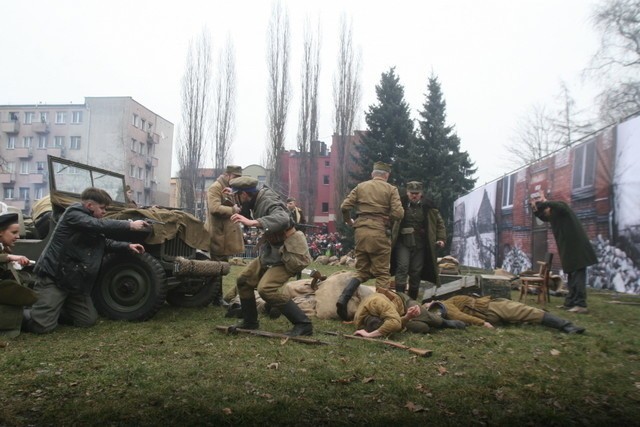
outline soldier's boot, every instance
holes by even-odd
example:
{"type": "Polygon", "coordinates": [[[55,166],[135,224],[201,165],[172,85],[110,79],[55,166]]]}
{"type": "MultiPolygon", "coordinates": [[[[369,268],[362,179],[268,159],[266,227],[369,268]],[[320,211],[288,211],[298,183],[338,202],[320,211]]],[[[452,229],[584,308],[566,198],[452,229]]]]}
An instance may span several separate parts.
{"type": "Polygon", "coordinates": [[[395,286],[395,291],[398,293],[402,293],[406,292],[406,284],[400,284],[396,283],[395,286]]]}
{"type": "Polygon", "coordinates": [[[241,304],[242,320],[233,327],[231,328],[246,329],[253,329],[251,330],[259,329],[259,325],[258,318],[255,296],[248,298],[241,298],[241,304]]]}
{"type": "Polygon", "coordinates": [[[412,299],[417,301],[419,289],[419,285],[413,286],[415,285],[409,284],[409,287],[407,295],[412,299]]]}
{"type": "Polygon", "coordinates": [[[545,312],[541,323],[542,325],[556,329],[569,334],[580,334],[584,332],[585,328],[572,324],[570,321],[560,318],[550,313],[545,312]]]}
{"type": "Polygon", "coordinates": [[[348,283],[342,293],[338,299],[336,304],[337,312],[338,316],[344,321],[349,321],[347,308],[348,303],[355,292],[358,288],[361,282],[356,278],[352,278],[348,283]]]}
{"type": "Polygon", "coordinates": [[[295,326],[291,330],[285,333],[286,335],[294,337],[297,336],[309,336],[313,334],[313,328],[311,320],[309,318],[296,303],[291,300],[289,300],[285,305],[280,308],[281,313],[295,326]]]}
{"type": "Polygon", "coordinates": [[[462,329],[466,329],[466,324],[463,322],[458,320],[454,320],[442,319],[442,328],[462,329]]]}

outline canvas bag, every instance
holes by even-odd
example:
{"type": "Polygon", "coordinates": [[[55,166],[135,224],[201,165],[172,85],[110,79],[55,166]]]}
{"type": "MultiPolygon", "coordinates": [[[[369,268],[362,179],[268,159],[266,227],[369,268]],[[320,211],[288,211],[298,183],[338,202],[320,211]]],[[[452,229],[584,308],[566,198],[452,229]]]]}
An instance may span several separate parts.
{"type": "Polygon", "coordinates": [[[280,249],[281,258],[288,273],[294,275],[300,272],[308,266],[312,261],[309,251],[305,235],[299,230],[287,237],[280,249]]]}

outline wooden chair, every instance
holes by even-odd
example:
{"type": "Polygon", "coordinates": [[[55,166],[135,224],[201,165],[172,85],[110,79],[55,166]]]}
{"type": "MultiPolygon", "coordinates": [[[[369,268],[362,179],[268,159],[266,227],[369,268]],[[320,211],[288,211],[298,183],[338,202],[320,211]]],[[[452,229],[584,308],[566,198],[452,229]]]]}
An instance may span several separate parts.
{"type": "Polygon", "coordinates": [[[546,303],[550,301],[549,289],[549,285],[553,255],[552,253],[547,253],[545,257],[545,261],[538,261],[539,269],[539,273],[532,276],[521,276],[520,278],[521,282],[519,302],[524,298],[526,303],[526,297],[530,289],[538,289],[537,298],[537,303],[542,305],[544,307],[546,303]]]}

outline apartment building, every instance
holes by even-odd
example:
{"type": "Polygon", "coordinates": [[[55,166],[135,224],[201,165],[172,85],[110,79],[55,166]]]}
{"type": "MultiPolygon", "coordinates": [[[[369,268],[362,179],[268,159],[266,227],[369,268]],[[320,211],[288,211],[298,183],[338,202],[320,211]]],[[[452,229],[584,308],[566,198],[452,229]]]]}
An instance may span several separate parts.
{"type": "Polygon", "coordinates": [[[86,97],[84,104],[0,105],[0,156],[3,160],[0,167],[1,200],[8,205],[16,207],[29,215],[32,202],[48,194],[47,155],[52,155],[122,173],[134,192],[134,197],[140,205],[169,205],[171,166],[171,158],[173,150],[173,124],[139,103],[130,97],[86,97]]]}

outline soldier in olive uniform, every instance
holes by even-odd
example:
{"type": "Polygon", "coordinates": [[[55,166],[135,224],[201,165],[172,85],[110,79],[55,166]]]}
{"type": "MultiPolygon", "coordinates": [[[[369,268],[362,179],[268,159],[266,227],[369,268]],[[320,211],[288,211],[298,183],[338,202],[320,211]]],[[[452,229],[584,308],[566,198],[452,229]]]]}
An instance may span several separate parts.
{"type": "Polygon", "coordinates": [[[0,338],[14,338],[20,334],[23,314],[23,307],[33,304],[37,299],[37,294],[21,284],[20,276],[14,267],[14,263],[23,266],[29,265],[30,261],[27,257],[13,254],[11,248],[19,238],[19,217],[17,213],[8,213],[0,215],[0,338]]]}
{"type": "MultiPolygon", "coordinates": [[[[209,250],[211,259],[217,261],[229,261],[229,256],[244,253],[244,240],[240,225],[232,222],[230,218],[235,213],[240,212],[240,207],[235,204],[234,198],[230,195],[229,181],[242,175],[242,167],[233,165],[228,165],[225,170],[208,189],[207,194],[208,217],[206,226],[210,236],[210,246],[209,250]]],[[[222,275],[214,279],[219,290],[219,295],[222,296],[222,275]]],[[[224,305],[224,301],[220,298],[215,304],[224,305]]]]}
{"type": "Polygon", "coordinates": [[[263,234],[259,257],[254,259],[240,274],[237,280],[238,293],[241,300],[242,320],[236,327],[247,329],[258,329],[257,309],[254,291],[257,288],[259,294],[271,307],[279,310],[295,327],[286,334],[291,336],[312,335],[313,331],[311,320],[307,316],[281,289],[285,282],[304,267],[289,265],[283,254],[286,239],[286,250],[307,256],[308,264],[311,260],[303,232],[296,231],[286,206],[277,193],[265,186],[258,190],[258,180],[250,177],[239,177],[231,180],[230,185],[241,207],[241,212],[232,215],[231,220],[235,223],[241,223],[247,227],[255,227],[263,230],[263,234]]]}
{"type": "MultiPolygon", "coordinates": [[[[585,329],[545,311],[517,302],[502,298],[494,299],[490,296],[477,298],[472,296],[458,295],[442,301],[435,302],[442,308],[442,316],[454,320],[459,320],[469,325],[483,326],[492,329],[496,324],[505,323],[517,324],[522,323],[528,323],[541,324],[570,334],[583,333],[585,329]]],[[[435,303],[425,303],[423,307],[430,308],[435,303]]]]}
{"type": "Polygon", "coordinates": [[[421,280],[426,280],[439,286],[439,279],[436,248],[444,248],[446,237],[446,228],[438,209],[432,201],[423,197],[423,186],[421,182],[413,181],[407,184],[407,195],[401,198],[404,209],[404,217],[400,225],[400,232],[391,258],[391,274],[395,273],[396,291],[401,292],[406,290],[407,278],[409,283],[408,295],[413,299],[417,299],[421,280]]]}
{"type": "Polygon", "coordinates": [[[590,265],[597,263],[597,257],[594,250],[580,221],[572,210],[566,203],[559,201],[547,201],[543,195],[531,202],[535,216],[541,220],[550,223],[553,234],[555,238],[564,272],[568,274],[568,283],[569,293],[565,299],[563,307],[569,311],[582,314],[587,313],[586,268],[590,265]]]}
{"type": "Polygon", "coordinates": [[[365,298],[359,305],[354,318],[354,322],[357,328],[356,335],[373,338],[387,336],[405,329],[410,332],[419,333],[427,333],[434,328],[445,328],[464,329],[466,325],[460,321],[443,319],[439,312],[432,312],[420,306],[418,302],[401,293],[396,293],[390,290],[378,288],[377,292],[365,298]]]}
{"type": "Polygon", "coordinates": [[[340,205],[344,221],[348,225],[355,228],[355,238],[356,276],[346,286],[336,305],[338,315],[344,320],[348,320],[347,304],[360,284],[370,279],[375,278],[376,287],[389,288],[390,273],[391,239],[390,235],[391,223],[402,219],[404,213],[397,188],[387,182],[392,166],[382,162],[376,162],[371,175],[372,179],[358,184],[340,205]],[[357,216],[355,221],[350,217],[352,208],[356,210],[357,216]]]}

